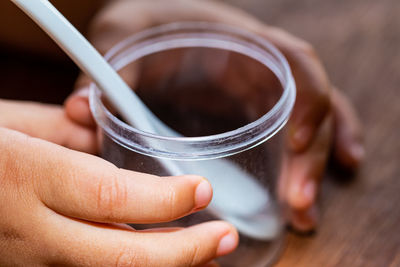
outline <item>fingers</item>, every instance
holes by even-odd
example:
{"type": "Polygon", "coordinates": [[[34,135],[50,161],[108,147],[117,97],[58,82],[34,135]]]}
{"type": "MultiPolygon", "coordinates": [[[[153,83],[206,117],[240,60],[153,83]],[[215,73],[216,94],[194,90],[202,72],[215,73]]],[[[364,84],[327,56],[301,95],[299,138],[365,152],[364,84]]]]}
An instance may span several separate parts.
{"type": "Polygon", "coordinates": [[[212,189],[207,180],[199,176],[161,177],[119,169],[106,161],[90,155],[68,150],[58,147],[42,144],[45,153],[53,156],[47,160],[46,169],[49,173],[48,178],[40,183],[39,194],[42,201],[50,208],[64,215],[98,222],[147,223],[169,221],[183,216],[206,207],[212,198],[212,189]]]}
{"type": "Polygon", "coordinates": [[[362,140],[362,127],[354,109],[346,97],[338,90],[334,89],[332,92],[332,103],[334,114],[335,123],[334,154],[335,160],[339,162],[344,167],[350,170],[356,169],[359,165],[364,157],[365,153],[362,140]]]}
{"type": "Polygon", "coordinates": [[[300,91],[293,112],[289,122],[289,141],[288,143],[293,151],[300,152],[306,150],[311,143],[315,136],[319,128],[329,109],[329,99],[328,95],[313,95],[310,91],[309,95],[308,93],[302,93],[306,95],[301,95],[300,91]]]}
{"type": "Polygon", "coordinates": [[[89,102],[89,83],[86,87],[78,88],[72,95],[68,97],[64,104],[66,115],[72,120],[78,124],[88,128],[95,128],[96,124],[93,117],[91,113],[89,102]]]}
{"type": "Polygon", "coordinates": [[[333,125],[332,116],[328,116],[323,122],[314,139],[306,151],[300,153],[290,152],[284,160],[284,164],[279,186],[279,194],[283,202],[288,206],[289,212],[288,216],[290,221],[294,228],[301,231],[308,231],[314,228],[317,222],[315,202],[318,194],[320,181],[323,175],[330,151],[333,125]]]}
{"type": "Polygon", "coordinates": [[[288,61],[296,84],[297,90],[296,102],[289,124],[289,144],[292,150],[299,152],[305,150],[312,141],[322,122],[330,109],[330,82],[326,73],[317,55],[312,46],[302,40],[297,38],[282,30],[272,27],[264,27],[260,34],[277,46],[284,55],[288,61]]]}
{"type": "Polygon", "coordinates": [[[335,88],[332,92],[332,114],[326,117],[307,148],[303,151],[299,152],[293,151],[288,154],[284,161],[284,168],[283,168],[279,191],[282,199],[287,205],[289,210],[288,216],[293,227],[298,230],[303,231],[308,231],[313,229],[317,222],[317,209],[315,203],[319,186],[319,182],[322,177],[330,151],[333,142],[334,153],[335,159],[345,167],[352,169],[357,168],[364,154],[361,138],[361,128],[360,123],[352,107],[345,97],[335,88]]]}
{"type": "MultiPolygon", "coordinates": [[[[94,129],[96,125],[95,121],[91,113],[89,102],[90,83],[93,82],[85,74],[81,74],[78,79],[75,85],[75,89],[74,93],[69,96],[66,100],[64,104],[66,114],[71,120],[80,125],[92,129],[94,129]]],[[[139,63],[135,62],[128,65],[118,72],[121,77],[131,88],[135,88],[136,82],[137,84],[139,63]]]]}
{"type": "Polygon", "coordinates": [[[28,135],[49,141],[72,149],[89,153],[96,153],[97,149],[96,136],[94,131],[77,125],[66,116],[63,109],[60,106],[18,101],[12,101],[0,100],[0,113],[4,114],[0,119],[0,126],[22,132],[28,135]]]}
{"type": "Polygon", "coordinates": [[[2,186],[8,192],[12,188],[9,198],[14,201],[0,207],[7,208],[11,204],[9,215],[3,219],[5,226],[11,229],[11,239],[17,240],[6,244],[12,244],[9,255],[16,255],[32,265],[72,266],[194,266],[207,263],[215,257],[231,252],[238,244],[238,235],[231,225],[221,222],[213,222],[181,230],[172,228],[165,231],[141,232],[129,228],[124,225],[95,223],[70,217],[79,214],[85,219],[93,217],[114,222],[129,220],[136,215],[144,221],[151,217],[150,222],[155,217],[162,219],[173,218],[190,210],[197,210],[205,206],[211,198],[210,186],[203,178],[194,176],[163,179],[148,175],[140,176],[146,179],[144,184],[137,180],[138,174],[126,171],[120,171],[107,162],[90,155],[73,151],[39,139],[34,138],[0,127],[1,147],[5,149],[1,156],[4,167],[2,186]],[[121,187],[113,182],[107,184],[109,174],[117,179],[119,174],[134,181],[126,182],[127,188],[121,187]],[[86,176],[79,176],[86,171],[90,173],[86,176]],[[26,249],[21,243],[30,244],[26,249]],[[144,214],[149,210],[153,215],[144,214]],[[130,194],[119,193],[125,190],[130,194]]]}
{"type": "Polygon", "coordinates": [[[238,243],[238,234],[232,226],[224,222],[208,222],[184,229],[170,232],[147,232],[127,231],[108,228],[98,225],[62,218],[57,215],[53,215],[48,223],[50,229],[41,235],[50,248],[54,257],[51,263],[56,264],[87,266],[144,266],[148,267],[155,266],[199,266],[207,263],[216,257],[228,254],[234,250],[238,243]],[[64,244],[63,250],[54,244],[64,244]]]}
{"type": "MultiPolygon", "coordinates": [[[[134,30],[133,23],[130,19],[134,9],[124,8],[121,13],[115,13],[107,7],[107,12],[100,12],[100,16],[92,21],[94,21],[89,34],[89,39],[94,47],[103,55],[116,44],[129,36],[132,32],[126,32],[126,29],[134,30]],[[102,24],[102,16],[109,17],[111,12],[112,21],[124,20],[124,18],[128,17],[130,21],[129,25],[116,25],[112,22],[109,24],[102,24]],[[129,16],[121,15],[122,14],[126,14],[127,10],[129,12],[129,16]]],[[[76,82],[74,88],[74,93],[67,98],[64,104],[66,114],[71,120],[85,127],[94,128],[96,125],[95,121],[91,113],[89,103],[89,86],[92,81],[89,77],[82,73],[81,73],[76,82]]],[[[135,62],[124,67],[123,70],[118,72],[122,79],[133,89],[138,77],[138,67],[139,63],[135,62]]],[[[128,1],[126,4],[131,5],[128,1]]]]}

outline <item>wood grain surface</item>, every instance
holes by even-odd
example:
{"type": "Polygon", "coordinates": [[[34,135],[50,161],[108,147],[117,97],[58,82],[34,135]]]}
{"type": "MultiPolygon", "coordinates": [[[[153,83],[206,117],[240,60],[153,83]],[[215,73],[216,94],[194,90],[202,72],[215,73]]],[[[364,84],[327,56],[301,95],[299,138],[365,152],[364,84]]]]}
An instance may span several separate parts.
{"type": "Polygon", "coordinates": [[[348,182],[343,182],[346,177],[333,171],[328,172],[324,181],[319,203],[321,208],[320,225],[315,236],[303,237],[289,234],[287,246],[277,266],[281,267],[292,266],[392,266],[400,266],[400,82],[400,0],[323,0],[246,0],[227,1],[243,8],[254,14],[269,24],[281,27],[313,44],[327,69],[332,82],[349,96],[357,109],[364,124],[367,156],[359,173],[348,182]]]}
{"type": "MultiPolygon", "coordinates": [[[[400,1],[396,0],[248,0],[231,0],[226,1],[245,9],[269,24],[281,27],[313,44],[326,67],[332,81],[336,85],[350,97],[359,113],[365,128],[366,159],[358,174],[351,179],[337,172],[332,167],[325,177],[319,202],[321,210],[320,223],[316,234],[312,236],[301,236],[289,234],[287,245],[277,266],[281,267],[302,266],[308,267],[319,266],[400,266],[400,70],[400,1]]],[[[60,103],[68,93],[78,72],[72,64],[66,66],[39,60],[30,59],[7,52],[0,52],[0,78],[1,82],[0,97],[26,99],[60,103]]]]}

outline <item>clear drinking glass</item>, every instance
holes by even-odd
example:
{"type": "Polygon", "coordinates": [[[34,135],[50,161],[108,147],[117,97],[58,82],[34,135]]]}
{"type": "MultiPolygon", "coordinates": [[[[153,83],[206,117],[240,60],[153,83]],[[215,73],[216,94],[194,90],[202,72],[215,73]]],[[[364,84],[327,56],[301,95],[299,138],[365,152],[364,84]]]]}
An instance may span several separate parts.
{"type": "Polygon", "coordinates": [[[122,168],[164,176],[184,174],[197,174],[206,177],[213,185],[214,195],[211,204],[204,210],[172,222],[153,225],[133,225],[137,229],[168,226],[187,226],[211,220],[225,220],[235,225],[240,234],[240,244],[235,252],[217,260],[223,266],[267,266],[275,260],[284,239],[284,223],[281,209],[277,200],[277,182],[280,171],[286,123],[292,110],[295,99],[295,86],[288,63],[278,50],[264,39],[245,31],[224,25],[202,22],[184,22],[159,26],[136,34],[118,44],[106,54],[106,58],[128,83],[155,115],[173,130],[163,126],[154,133],[145,132],[125,123],[103,97],[93,83],[90,98],[92,112],[98,125],[102,157],[122,168]]]}

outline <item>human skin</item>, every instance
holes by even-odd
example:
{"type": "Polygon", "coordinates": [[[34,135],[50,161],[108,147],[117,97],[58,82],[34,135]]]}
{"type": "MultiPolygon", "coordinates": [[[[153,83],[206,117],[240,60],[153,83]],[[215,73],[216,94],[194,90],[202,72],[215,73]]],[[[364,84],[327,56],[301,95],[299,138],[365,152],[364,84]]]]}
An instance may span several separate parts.
{"type": "MultiPolygon", "coordinates": [[[[266,25],[250,15],[236,8],[214,1],[155,0],[151,1],[137,0],[139,1],[115,1],[104,8],[94,19],[89,28],[89,38],[92,44],[103,54],[114,45],[128,36],[149,27],[176,21],[206,21],[224,23],[249,30],[263,37],[273,43],[286,57],[291,67],[297,88],[297,97],[293,113],[288,124],[289,132],[279,186],[279,196],[281,200],[287,207],[287,215],[289,223],[297,230],[306,232],[316,228],[318,216],[316,203],[320,182],[327,164],[328,157],[332,153],[335,160],[345,168],[352,170],[357,169],[364,155],[360,122],[357,117],[352,106],[344,95],[332,85],[320,61],[311,45],[278,28],[266,25]]],[[[72,95],[65,103],[66,113],[70,118],[84,127],[93,128],[95,124],[89,110],[87,95],[89,79],[82,74],[76,84],[76,94],[72,95]]],[[[135,80],[136,70],[124,70],[123,77],[132,87],[135,80]]],[[[221,82],[234,90],[237,80],[232,80],[238,76],[231,75],[221,82]]],[[[152,64],[158,68],[162,68],[162,60],[157,64],[152,64]]],[[[248,70],[247,76],[251,76],[252,72],[248,70]]]]}
{"type": "MultiPolygon", "coordinates": [[[[66,101],[65,108],[40,104],[0,100],[0,204],[0,266],[40,266],[57,265],[80,266],[196,266],[206,264],[216,257],[230,252],[236,247],[238,240],[237,232],[232,226],[224,222],[212,222],[185,229],[156,230],[149,232],[139,232],[123,224],[140,222],[148,223],[172,220],[203,208],[208,204],[212,196],[212,190],[205,178],[192,175],[162,179],[156,176],[123,170],[89,153],[95,154],[97,149],[94,124],[87,103],[86,78],[80,78],[76,86],[77,92],[66,101]]],[[[148,27],[177,20],[206,20],[222,22],[246,28],[264,37],[275,44],[286,56],[293,70],[298,90],[298,97],[293,115],[289,123],[290,131],[285,162],[280,181],[280,197],[290,208],[288,216],[294,227],[306,231],[316,226],[315,203],[321,177],[326,165],[326,160],[332,149],[336,159],[348,168],[356,168],[362,157],[361,133],[359,123],[351,106],[343,95],[331,85],[315,53],[310,45],[276,28],[264,25],[245,13],[229,6],[207,1],[172,1],[115,1],[104,7],[92,23],[90,38],[93,44],[103,53],[116,43],[131,34],[148,27]]]]}
{"type": "Polygon", "coordinates": [[[205,178],[192,175],[163,178],[152,175],[123,170],[102,159],[84,152],[94,152],[96,147],[94,132],[76,124],[67,117],[61,107],[41,104],[0,100],[0,167],[0,265],[5,266],[180,266],[198,266],[206,264],[216,257],[229,253],[237,246],[238,236],[234,227],[225,222],[217,221],[206,223],[183,229],[157,229],[146,231],[136,231],[124,223],[152,223],[170,221],[205,208],[212,198],[212,187],[205,178]]]}

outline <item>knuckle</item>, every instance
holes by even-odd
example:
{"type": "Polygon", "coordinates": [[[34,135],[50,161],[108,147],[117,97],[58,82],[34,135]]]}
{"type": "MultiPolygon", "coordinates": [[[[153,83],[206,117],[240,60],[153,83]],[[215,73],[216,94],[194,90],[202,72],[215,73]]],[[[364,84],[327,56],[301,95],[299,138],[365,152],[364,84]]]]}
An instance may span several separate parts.
{"type": "Polygon", "coordinates": [[[315,113],[316,111],[319,115],[320,113],[320,117],[323,118],[330,112],[331,108],[331,102],[330,95],[328,91],[329,90],[315,90],[314,95],[314,102],[313,109],[311,112],[311,113],[315,113]]]}
{"type": "Polygon", "coordinates": [[[317,53],[313,46],[309,43],[302,40],[301,40],[294,45],[291,50],[291,56],[293,67],[298,68],[305,68],[303,67],[310,68],[310,67],[317,68],[321,68],[321,64],[318,57],[317,53]]]}
{"type": "Polygon", "coordinates": [[[292,53],[298,56],[305,56],[309,58],[317,58],[317,54],[315,49],[312,44],[304,40],[299,39],[298,38],[292,47],[292,53]]]}
{"type": "Polygon", "coordinates": [[[33,138],[21,133],[16,133],[10,134],[9,130],[1,129],[0,136],[0,148],[2,149],[2,153],[0,153],[0,190],[10,185],[15,186],[18,188],[25,188],[32,183],[33,178],[35,178],[36,168],[25,168],[30,165],[25,163],[35,160],[25,153],[27,147],[30,147],[32,142],[33,138]],[[21,164],[23,162],[26,164],[21,164]]]}
{"type": "Polygon", "coordinates": [[[169,185],[166,190],[166,192],[163,197],[162,201],[162,205],[159,206],[164,208],[162,209],[165,213],[164,215],[169,218],[174,218],[176,213],[176,205],[178,202],[178,197],[179,199],[176,189],[171,185],[169,185]]]}
{"type": "Polygon", "coordinates": [[[117,216],[119,208],[126,206],[128,194],[127,189],[126,180],[123,176],[119,177],[117,172],[114,172],[114,174],[105,178],[99,180],[97,188],[97,210],[101,213],[103,217],[113,219],[117,216]]]}
{"type": "Polygon", "coordinates": [[[184,266],[197,266],[202,260],[202,255],[200,246],[197,244],[193,244],[189,250],[187,256],[186,261],[186,265],[184,266]]]}
{"type": "Polygon", "coordinates": [[[304,54],[312,57],[316,57],[316,52],[313,46],[309,43],[305,41],[302,41],[299,45],[299,50],[304,54]]]}
{"type": "Polygon", "coordinates": [[[144,249],[128,247],[124,247],[119,250],[119,251],[116,256],[114,267],[122,267],[139,266],[137,267],[145,266],[149,266],[149,263],[147,255],[143,250],[144,249]]]}

